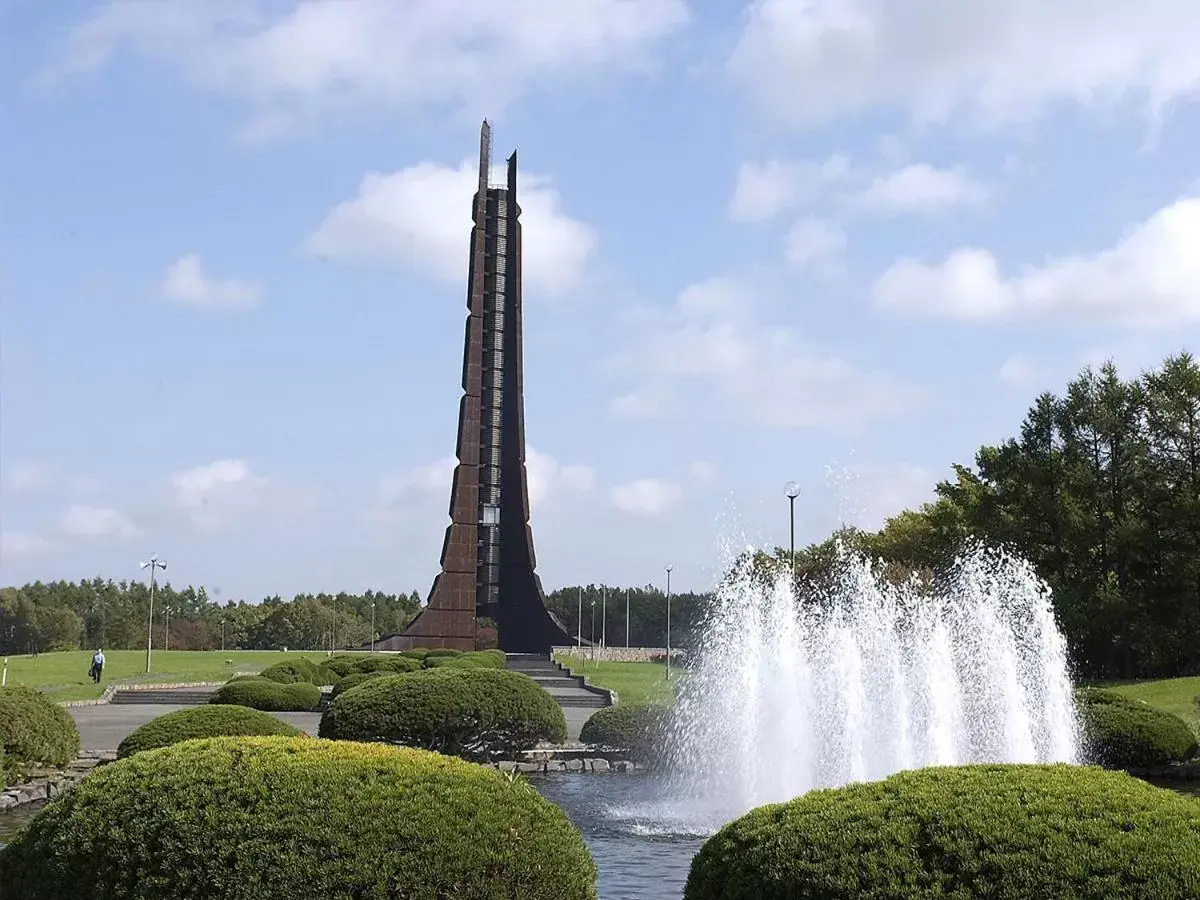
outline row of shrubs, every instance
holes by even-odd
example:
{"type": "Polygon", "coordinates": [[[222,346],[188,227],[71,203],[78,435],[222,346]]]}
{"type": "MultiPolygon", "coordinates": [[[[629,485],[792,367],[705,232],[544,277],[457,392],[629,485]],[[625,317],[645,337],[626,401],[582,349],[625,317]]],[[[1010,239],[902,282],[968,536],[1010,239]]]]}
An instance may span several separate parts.
{"type": "MultiPolygon", "coordinates": [[[[100,770],[52,802],[0,853],[0,895],[42,900],[81,896],[167,900],[185,884],[192,900],[290,900],[305,896],[560,900],[595,900],[596,868],[577,828],[525,781],[439,754],[408,748],[285,737],[224,737],[188,741],[135,754],[100,770]]],[[[923,900],[948,896],[966,900],[1143,900],[1194,900],[1200,880],[1200,803],[1117,772],[1071,766],[977,765],[908,771],[877,782],[811,792],[797,799],[756,809],[727,825],[707,840],[691,864],[684,900],[923,900]]]]}
{"type": "Polygon", "coordinates": [[[280,683],[311,683],[320,687],[335,686],[340,679],[349,675],[379,672],[403,673],[448,665],[467,668],[504,668],[507,664],[505,654],[498,650],[473,651],[465,652],[447,648],[443,649],[415,649],[396,654],[338,655],[316,663],[304,657],[296,657],[283,660],[265,669],[256,676],[280,683]]]}

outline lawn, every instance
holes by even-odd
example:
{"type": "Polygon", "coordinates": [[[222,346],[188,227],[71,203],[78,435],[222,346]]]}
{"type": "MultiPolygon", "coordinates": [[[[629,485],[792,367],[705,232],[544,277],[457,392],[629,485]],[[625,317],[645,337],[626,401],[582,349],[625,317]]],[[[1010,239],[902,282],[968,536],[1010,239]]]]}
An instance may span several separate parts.
{"type": "Polygon", "coordinates": [[[1195,698],[1200,695],[1200,677],[1184,677],[1171,679],[1104,685],[1109,689],[1127,696],[1144,701],[1151,706],[1175,714],[1185,721],[1196,733],[1200,736],[1200,712],[1195,703],[1195,698]]]}
{"type": "Polygon", "coordinates": [[[151,674],[145,674],[145,650],[107,650],[102,684],[96,685],[87,677],[93,650],[72,651],[8,657],[7,686],[23,685],[40,689],[57,701],[95,699],[112,683],[139,683],[219,682],[227,679],[237,672],[256,672],[283,659],[304,656],[315,661],[327,657],[324,652],[230,651],[153,651],[151,674]]]}
{"type": "Polygon", "coordinates": [[[594,662],[585,658],[563,654],[557,657],[560,662],[571,669],[574,674],[586,676],[591,684],[617,691],[619,704],[665,703],[672,701],[672,684],[683,672],[679,668],[672,669],[672,681],[668,682],[665,677],[665,664],[645,662],[594,662]]]}

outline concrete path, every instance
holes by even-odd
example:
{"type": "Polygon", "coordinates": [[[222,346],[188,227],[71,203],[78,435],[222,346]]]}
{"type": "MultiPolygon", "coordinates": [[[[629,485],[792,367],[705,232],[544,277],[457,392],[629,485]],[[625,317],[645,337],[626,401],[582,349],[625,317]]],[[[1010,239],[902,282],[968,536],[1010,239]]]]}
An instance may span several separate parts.
{"type": "MultiPolygon", "coordinates": [[[[124,705],[107,704],[98,706],[72,707],[67,710],[75,720],[80,733],[84,751],[115,750],[123,739],[140,725],[167,713],[183,709],[195,708],[195,706],[146,704],[142,705],[124,705]]],[[[320,713],[272,713],[277,717],[311,735],[316,735],[320,720],[320,713]]]]}
{"type": "MultiPolygon", "coordinates": [[[[141,705],[107,705],[68,708],[79,729],[84,750],[115,750],[123,738],[141,725],[164,714],[182,709],[195,708],[194,706],[145,704],[141,705]]],[[[313,736],[317,734],[320,718],[320,713],[272,713],[278,718],[313,736]]],[[[569,741],[577,741],[583,724],[597,709],[565,708],[569,741]]]]}

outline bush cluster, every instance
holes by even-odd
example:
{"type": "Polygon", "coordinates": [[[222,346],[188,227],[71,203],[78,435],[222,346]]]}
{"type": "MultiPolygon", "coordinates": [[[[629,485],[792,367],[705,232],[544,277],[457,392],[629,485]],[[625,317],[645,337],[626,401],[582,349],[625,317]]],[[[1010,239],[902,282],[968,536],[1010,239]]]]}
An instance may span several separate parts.
{"type": "Polygon", "coordinates": [[[338,683],[334,686],[330,696],[331,700],[336,698],[346,691],[370,680],[391,674],[398,674],[384,671],[377,671],[375,672],[353,672],[340,679],[338,683]]]}
{"type": "Polygon", "coordinates": [[[302,736],[301,731],[265,712],[241,706],[225,705],[210,705],[172,712],[158,717],[134,730],[118,746],[118,759],[141,752],[178,743],[185,740],[223,736],[302,736]]]}
{"type": "Polygon", "coordinates": [[[366,682],[334,699],[322,717],[319,734],[323,738],[403,744],[479,761],[510,757],[543,741],[564,742],[567,731],[563,711],[548,693],[527,676],[510,671],[487,668],[471,669],[442,667],[404,675],[384,676],[366,682]]]}
{"type": "Polygon", "coordinates": [[[55,798],[0,854],[0,895],[25,900],[60,900],[70,897],[176,900],[184,889],[189,900],[296,900],[303,897],[486,900],[594,900],[596,870],[580,834],[563,812],[522,781],[462,761],[410,749],[299,739],[260,737],[191,741],[135,755],[99,769],[74,789],[55,798]]]}
{"type": "Polygon", "coordinates": [[[1186,724],[1176,716],[1149,706],[1143,702],[1110,690],[1082,689],[1076,693],[1076,702],[1086,751],[1092,761],[1111,768],[1127,768],[1160,765],[1185,761],[1195,756],[1198,749],[1196,738],[1186,724]]]}
{"type": "Polygon", "coordinates": [[[664,747],[664,731],[669,710],[661,706],[647,705],[619,705],[604,708],[595,713],[585,722],[580,734],[580,740],[585,743],[610,749],[626,750],[631,759],[647,763],[659,761],[664,747]]]}
{"type": "Polygon", "coordinates": [[[209,703],[243,706],[258,710],[278,712],[286,711],[301,712],[314,710],[321,701],[321,689],[309,682],[281,683],[262,679],[231,682],[224,685],[215,692],[209,703]]]}
{"type": "Polygon", "coordinates": [[[5,750],[3,760],[9,774],[15,778],[28,766],[41,763],[56,766],[65,766],[74,760],[80,750],[80,737],[73,719],[64,709],[37,691],[22,687],[0,688],[0,744],[5,750]]]}
{"type": "Polygon", "coordinates": [[[789,802],[762,807],[727,825],[706,842],[693,861],[685,889],[685,900],[850,900],[862,897],[911,900],[941,897],[963,900],[1048,900],[1053,897],[1086,900],[1193,900],[1200,890],[1200,803],[1120,773],[1090,767],[990,765],[908,771],[878,782],[814,791],[789,802]]]}

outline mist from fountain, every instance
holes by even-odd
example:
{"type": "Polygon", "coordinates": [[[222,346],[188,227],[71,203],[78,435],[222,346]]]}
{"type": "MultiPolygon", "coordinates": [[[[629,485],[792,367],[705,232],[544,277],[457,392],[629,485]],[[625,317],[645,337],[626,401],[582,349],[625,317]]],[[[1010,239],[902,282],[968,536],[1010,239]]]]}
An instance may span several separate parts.
{"type": "Polygon", "coordinates": [[[1078,734],[1064,639],[1054,619],[1049,590],[1026,561],[999,551],[977,548],[963,554],[940,588],[891,584],[864,558],[843,551],[833,589],[798,604],[787,570],[765,580],[745,555],[721,586],[703,629],[703,643],[682,682],[670,737],[669,786],[674,816],[716,825],[761,804],[789,799],[812,789],[881,778],[907,768],[977,762],[1076,762],[1078,734]]]}

